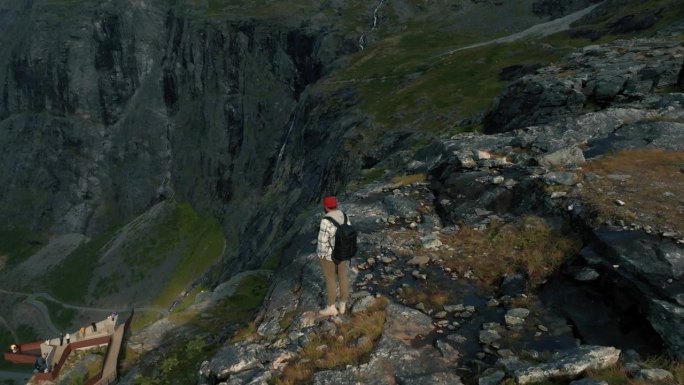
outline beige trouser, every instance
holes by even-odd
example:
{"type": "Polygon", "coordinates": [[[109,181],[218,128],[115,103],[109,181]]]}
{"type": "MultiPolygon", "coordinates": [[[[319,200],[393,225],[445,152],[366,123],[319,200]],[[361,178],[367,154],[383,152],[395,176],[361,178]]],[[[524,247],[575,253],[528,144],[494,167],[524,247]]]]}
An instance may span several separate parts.
{"type": "Polygon", "coordinates": [[[327,297],[327,306],[335,305],[337,294],[337,285],[339,280],[340,293],[341,301],[348,303],[349,297],[349,282],[348,275],[349,261],[344,261],[337,265],[333,262],[324,259],[320,259],[321,263],[321,267],[324,275],[326,285],[327,297]]]}

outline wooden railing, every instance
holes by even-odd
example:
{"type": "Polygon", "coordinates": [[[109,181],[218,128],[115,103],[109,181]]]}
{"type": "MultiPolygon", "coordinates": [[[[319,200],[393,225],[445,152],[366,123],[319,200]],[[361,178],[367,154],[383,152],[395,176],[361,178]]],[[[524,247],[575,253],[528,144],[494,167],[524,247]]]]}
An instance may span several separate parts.
{"type": "MultiPolygon", "coordinates": [[[[64,365],[69,354],[74,350],[107,344],[107,349],[105,353],[102,368],[97,374],[86,381],[85,385],[108,385],[117,381],[117,365],[118,357],[123,341],[124,336],[130,327],[134,314],[133,310],[124,324],[114,330],[112,334],[99,337],[84,339],[72,342],[64,346],[58,361],[48,373],[38,373],[34,374],[35,380],[53,381],[58,376],[64,365]]],[[[5,353],[4,358],[11,362],[21,364],[30,364],[35,363],[36,358],[41,355],[41,341],[20,345],[20,353],[5,353]]]]}

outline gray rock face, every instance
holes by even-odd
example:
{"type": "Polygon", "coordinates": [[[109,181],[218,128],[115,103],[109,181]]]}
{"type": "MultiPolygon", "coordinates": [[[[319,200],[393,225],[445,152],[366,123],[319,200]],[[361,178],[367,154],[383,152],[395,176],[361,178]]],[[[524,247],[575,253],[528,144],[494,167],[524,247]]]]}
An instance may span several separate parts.
{"type": "Polygon", "coordinates": [[[607,106],[621,100],[641,99],[645,93],[677,85],[682,64],[680,57],[684,48],[672,42],[657,39],[636,41],[622,40],[607,45],[586,47],[583,51],[571,54],[563,60],[563,65],[555,68],[546,68],[534,75],[527,75],[509,86],[496,100],[493,109],[482,119],[486,133],[504,132],[519,128],[548,123],[559,117],[579,112],[583,107],[587,100],[592,100],[603,106],[607,106]],[[641,57],[640,52],[651,52],[650,57],[641,57]]]}
{"type": "MultiPolygon", "coordinates": [[[[4,4],[0,21],[4,34],[0,51],[0,142],[0,183],[9,187],[0,199],[0,219],[5,223],[42,230],[96,234],[116,223],[128,221],[162,200],[173,198],[220,217],[241,244],[228,254],[252,255],[255,260],[263,259],[267,251],[259,236],[281,231],[281,218],[298,202],[308,202],[322,190],[346,179],[328,171],[348,162],[328,140],[340,136],[359,119],[350,114],[341,119],[309,107],[317,104],[319,96],[305,91],[306,86],[316,81],[337,57],[356,48],[343,42],[347,38],[323,30],[304,32],[302,28],[240,20],[223,23],[208,23],[201,11],[155,2],[126,1],[115,3],[84,1],[75,6],[42,1],[4,4]],[[259,202],[259,197],[277,181],[284,192],[282,202],[259,202]],[[292,149],[306,141],[315,146],[308,162],[292,149]],[[307,174],[296,188],[288,188],[290,177],[307,174]],[[270,229],[254,230],[262,223],[269,223],[270,229]]],[[[342,111],[355,96],[351,92],[336,103],[342,111]]]]}
{"type": "Polygon", "coordinates": [[[642,303],[642,310],[658,334],[660,334],[669,350],[678,357],[684,357],[684,336],[680,326],[684,312],[684,308],[676,299],[684,291],[684,287],[680,281],[684,273],[684,252],[681,246],[670,240],[647,234],[635,232],[623,232],[597,231],[596,233],[601,242],[602,249],[606,251],[608,258],[596,258],[589,255],[586,256],[590,263],[603,266],[617,280],[631,289],[637,303],[642,303]]]}
{"type": "Polygon", "coordinates": [[[514,375],[517,383],[521,384],[525,384],[543,381],[548,379],[562,377],[574,377],[582,373],[588,369],[602,369],[617,363],[621,351],[612,347],[588,346],[582,346],[570,351],[556,353],[549,361],[541,365],[515,370],[514,375]]]}
{"type": "Polygon", "coordinates": [[[232,375],[262,366],[262,360],[260,356],[264,353],[264,347],[257,344],[247,344],[245,345],[229,345],[220,350],[214,357],[210,363],[213,367],[212,372],[217,373],[218,380],[226,380],[232,375]]]}
{"type": "Polygon", "coordinates": [[[540,157],[538,161],[540,166],[548,168],[559,167],[578,166],[583,164],[585,160],[582,150],[576,146],[572,146],[567,148],[561,149],[552,153],[546,154],[540,157]]]}
{"type": "Polygon", "coordinates": [[[388,307],[386,325],[380,340],[368,363],[357,367],[352,367],[342,371],[327,371],[316,373],[314,377],[314,385],[329,384],[353,385],[357,383],[392,384],[398,383],[417,384],[429,383],[442,384],[461,384],[460,378],[447,370],[450,360],[443,357],[440,351],[429,345],[417,348],[411,347],[411,341],[422,335],[426,335],[433,330],[432,321],[430,317],[416,310],[391,303],[388,307]]]}
{"type": "Polygon", "coordinates": [[[651,304],[648,308],[648,318],[654,328],[662,337],[665,344],[671,353],[679,359],[684,359],[684,331],[681,326],[684,321],[684,307],[667,301],[657,300],[653,300],[651,304]]]}
{"type": "Polygon", "coordinates": [[[539,80],[533,75],[527,75],[509,87],[496,99],[493,110],[482,120],[487,133],[503,132],[536,124],[547,123],[560,116],[579,113],[586,100],[586,96],[582,93],[580,88],[574,83],[561,80],[539,80]]]}
{"type": "Polygon", "coordinates": [[[547,16],[553,18],[557,18],[581,9],[598,2],[598,0],[572,0],[568,1],[558,0],[537,0],[532,5],[534,13],[540,16],[547,16]]]}

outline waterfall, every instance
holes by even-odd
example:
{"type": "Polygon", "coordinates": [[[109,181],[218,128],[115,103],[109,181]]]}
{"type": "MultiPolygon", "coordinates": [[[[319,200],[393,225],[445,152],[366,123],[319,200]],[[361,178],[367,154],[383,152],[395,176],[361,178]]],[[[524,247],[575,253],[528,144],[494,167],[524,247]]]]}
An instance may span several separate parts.
{"type": "MultiPolygon", "coordinates": [[[[380,1],[373,11],[373,20],[370,32],[374,31],[377,27],[378,23],[378,11],[385,1],[386,0],[380,0],[380,1]]],[[[360,50],[362,51],[365,49],[366,37],[366,32],[363,32],[360,37],[358,41],[360,50]]]]}
{"type": "Polygon", "coordinates": [[[378,4],[374,10],[373,15],[373,22],[371,30],[372,31],[376,29],[378,20],[378,11],[379,9],[383,4],[385,0],[380,0],[379,4],[378,4]]]}
{"type": "Polygon", "coordinates": [[[277,179],[279,174],[278,173],[279,166],[282,160],[288,140],[289,136],[291,133],[296,123],[297,119],[297,109],[293,112],[289,127],[286,132],[281,146],[278,154],[274,168],[271,183],[272,185],[277,179]]]}

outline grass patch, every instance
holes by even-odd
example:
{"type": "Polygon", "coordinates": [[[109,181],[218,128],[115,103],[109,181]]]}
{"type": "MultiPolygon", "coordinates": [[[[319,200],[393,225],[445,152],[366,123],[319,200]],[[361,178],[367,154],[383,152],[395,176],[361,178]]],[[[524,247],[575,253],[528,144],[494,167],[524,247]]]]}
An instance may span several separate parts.
{"type": "Polygon", "coordinates": [[[221,227],[217,219],[208,215],[202,216],[195,212],[189,204],[177,204],[175,210],[160,223],[147,231],[144,238],[139,238],[135,243],[128,245],[126,262],[135,268],[140,280],[150,273],[154,274],[154,269],[172,255],[178,253],[179,259],[170,277],[166,281],[163,291],[152,301],[152,305],[163,306],[169,306],[177,296],[187,288],[189,284],[201,276],[211,265],[217,261],[224,249],[225,241],[221,227]]]}
{"type": "Polygon", "coordinates": [[[347,365],[358,365],[368,359],[376,341],[381,335],[386,319],[386,313],[385,309],[387,304],[386,300],[378,303],[364,312],[351,315],[350,321],[337,325],[337,331],[335,335],[317,333],[311,336],[307,345],[302,348],[297,359],[287,365],[280,376],[275,379],[275,385],[289,385],[307,383],[316,371],[343,368],[347,365]]]}
{"type": "Polygon", "coordinates": [[[278,268],[280,263],[280,259],[279,254],[274,254],[265,260],[262,264],[261,269],[274,271],[278,268]]]}
{"type": "MultiPolygon", "coordinates": [[[[245,326],[251,318],[256,310],[258,310],[267,292],[270,283],[266,274],[257,274],[244,277],[240,282],[234,294],[212,309],[212,316],[216,318],[245,326]]],[[[211,331],[214,325],[206,324],[207,330],[211,331]]]]}
{"type": "Polygon", "coordinates": [[[42,301],[47,308],[51,319],[57,328],[61,330],[65,330],[70,329],[73,323],[76,313],[75,309],[70,309],[65,307],[58,303],[53,302],[48,300],[42,301]]]}
{"type": "Polygon", "coordinates": [[[252,321],[246,324],[247,325],[240,328],[234,333],[230,340],[231,343],[233,344],[248,340],[251,340],[259,338],[257,331],[257,327],[256,322],[252,321]]]}
{"type": "Polygon", "coordinates": [[[48,243],[48,239],[47,234],[33,231],[24,228],[18,229],[4,229],[0,230],[0,272],[5,267],[15,266],[24,261],[48,243]]]}
{"type": "MultiPolygon", "coordinates": [[[[269,284],[267,274],[257,274],[243,278],[238,285],[234,294],[201,314],[201,318],[196,314],[176,315],[171,319],[180,320],[184,317],[190,317],[186,326],[194,331],[185,335],[195,335],[191,340],[179,340],[176,335],[167,342],[169,349],[161,363],[152,368],[148,368],[145,374],[137,377],[135,383],[141,385],[183,385],[196,382],[196,374],[198,366],[201,362],[212,357],[223,343],[206,344],[207,337],[216,333],[217,325],[231,325],[235,327],[249,328],[249,322],[259,308],[268,289],[269,284]]],[[[132,361],[136,357],[131,355],[132,361]]],[[[124,365],[130,365],[129,361],[124,365]]]]}
{"type": "Polygon", "coordinates": [[[484,232],[464,225],[458,233],[440,236],[443,243],[455,248],[454,255],[441,255],[443,263],[463,275],[469,272],[486,284],[491,284],[506,274],[523,273],[527,275],[532,285],[539,285],[550,275],[568,258],[576,254],[581,247],[581,241],[559,233],[546,224],[541,217],[528,216],[511,223],[493,223],[484,232]]]}
{"type": "Polygon", "coordinates": [[[362,179],[360,183],[363,185],[368,184],[377,180],[381,178],[385,173],[386,169],[378,167],[379,168],[373,168],[368,170],[364,172],[362,179]]]}
{"type": "Polygon", "coordinates": [[[296,314],[296,310],[291,310],[283,315],[282,319],[280,320],[279,325],[283,331],[289,328],[294,320],[296,314]]]}
{"type": "Polygon", "coordinates": [[[429,279],[422,281],[418,281],[418,287],[403,287],[398,290],[398,297],[402,299],[405,303],[409,304],[414,307],[419,303],[423,303],[426,309],[437,311],[443,310],[443,306],[451,300],[451,296],[448,290],[440,288],[435,280],[429,279]]]}
{"type": "Polygon", "coordinates": [[[50,269],[44,277],[44,281],[48,288],[55,297],[67,302],[72,302],[77,303],[82,301],[88,292],[88,288],[92,277],[90,274],[84,274],[84,272],[93,271],[97,265],[100,251],[110,240],[117,230],[115,227],[89,240],[83,242],[58,265],[50,269]]]}
{"type": "MultiPolygon", "coordinates": [[[[636,379],[631,376],[622,364],[618,363],[610,367],[600,370],[590,370],[586,373],[588,378],[604,381],[612,385],[649,385],[651,383],[644,380],[636,379]]],[[[684,384],[684,363],[678,360],[674,360],[662,357],[650,357],[647,359],[637,364],[643,369],[651,369],[656,368],[661,369],[665,369],[673,375],[673,380],[662,383],[666,385],[684,384]]]]}
{"type": "Polygon", "coordinates": [[[679,384],[684,384],[684,363],[680,360],[671,359],[660,356],[653,357],[649,357],[644,361],[642,366],[645,368],[662,368],[668,371],[673,374],[674,379],[674,383],[679,384]]]}
{"type": "Polygon", "coordinates": [[[202,286],[198,285],[191,290],[186,296],[184,296],[183,300],[176,305],[173,309],[173,313],[181,313],[186,310],[195,303],[196,297],[202,292],[206,289],[202,286]]]}
{"type": "Polygon", "coordinates": [[[417,174],[403,175],[392,177],[391,183],[399,186],[403,186],[410,185],[416,183],[425,182],[427,179],[427,173],[419,173],[417,174]]]}
{"type": "Polygon", "coordinates": [[[684,187],[684,174],[681,170],[684,165],[684,152],[676,152],[659,149],[638,149],[621,151],[589,162],[583,166],[585,173],[591,172],[599,176],[599,179],[585,177],[582,195],[588,204],[597,214],[597,219],[599,223],[615,219],[643,226],[650,225],[662,231],[682,231],[684,227],[684,196],[680,193],[684,187]],[[618,200],[625,202],[624,206],[617,204],[618,200]]]}
{"type": "Polygon", "coordinates": [[[396,36],[391,36],[352,57],[350,66],[330,80],[330,84],[356,84],[362,97],[361,108],[372,114],[376,123],[375,132],[364,131],[365,136],[372,135],[380,139],[387,130],[409,128],[415,132],[428,133],[453,133],[466,130],[457,126],[462,119],[471,116],[488,107],[495,96],[499,94],[507,83],[498,79],[498,74],[504,67],[526,63],[549,63],[557,60],[570,51],[570,47],[555,48],[550,46],[522,41],[504,44],[495,44],[461,51],[445,56],[439,56],[455,47],[461,47],[480,41],[480,37],[461,34],[415,30],[396,36]],[[431,38],[435,34],[439,34],[440,38],[431,38]]]}

